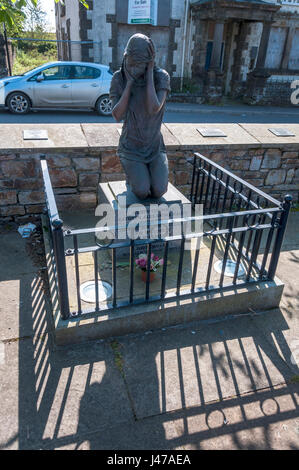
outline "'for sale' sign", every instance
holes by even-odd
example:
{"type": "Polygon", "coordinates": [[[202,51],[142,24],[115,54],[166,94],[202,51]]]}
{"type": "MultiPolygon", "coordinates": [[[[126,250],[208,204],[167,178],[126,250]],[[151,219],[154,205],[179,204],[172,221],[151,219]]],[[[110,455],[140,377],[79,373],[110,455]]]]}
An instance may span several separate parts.
{"type": "Polygon", "coordinates": [[[157,0],[129,0],[128,9],[128,24],[148,24],[157,25],[157,0]]]}

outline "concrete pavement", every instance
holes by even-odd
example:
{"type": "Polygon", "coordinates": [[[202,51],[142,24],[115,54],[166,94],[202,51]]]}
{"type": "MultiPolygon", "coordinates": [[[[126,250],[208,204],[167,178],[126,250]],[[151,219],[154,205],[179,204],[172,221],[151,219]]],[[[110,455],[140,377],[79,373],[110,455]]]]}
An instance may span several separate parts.
{"type": "Polygon", "coordinates": [[[0,449],[150,449],[154,450],[241,449],[299,449],[299,267],[298,212],[292,212],[281,256],[277,275],[286,284],[280,308],[262,313],[249,311],[247,315],[228,317],[219,321],[211,320],[135,335],[55,349],[52,339],[53,326],[49,311],[49,302],[42,254],[34,255],[32,248],[41,250],[38,237],[28,244],[17,232],[4,227],[0,235],[0,404],[0,449]]]}

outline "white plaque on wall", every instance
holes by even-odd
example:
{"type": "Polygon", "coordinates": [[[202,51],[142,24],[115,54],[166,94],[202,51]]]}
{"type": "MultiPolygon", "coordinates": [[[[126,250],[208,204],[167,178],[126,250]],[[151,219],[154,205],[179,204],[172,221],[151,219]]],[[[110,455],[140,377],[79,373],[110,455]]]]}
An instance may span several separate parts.
{"type": "Polygon", "coordinates": [[[128,24],[148,24],[157,25],[157,0],[129,0],[128,5],[128,24]]]}

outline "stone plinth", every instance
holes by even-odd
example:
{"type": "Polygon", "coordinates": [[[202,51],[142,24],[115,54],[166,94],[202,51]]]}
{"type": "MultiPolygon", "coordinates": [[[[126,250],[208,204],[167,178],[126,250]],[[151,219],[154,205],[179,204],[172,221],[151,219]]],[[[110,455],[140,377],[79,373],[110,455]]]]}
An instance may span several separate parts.
{"type": "MultiPolygon", "coordinates": [[[[98,200],[99,204],[107,204],[111,207],[112,221],[107,223],[118,228],[115,231],[115,240],[119,241],[130,240],[129,233],[133,227],[130,223],[137,216],[140,224],[137,230],[141,235],[136,239],[159,239],[165,236],[171,236],[181,233],[181,223],[164,224],[160,227],[157,225],[159,220],[164,220],[173,219],[180,217],[184,214],[184,205],[190,205],[190,201],[177,189],[170,182],[168,185],[168,191],[159,199],[148,198],[143,201],[137,198],[125,181],[114,181],[107,183],[100,183],[99,188],[98,200]],[[135,204],[143,206],[138,208],[135,204]],[[159,207],[161,211],[159,214],[159,207]]],[[[161,252],[164,246],[164,242],[158,241],[152,244],[152,251],[161,252]]],[[[118,256],[127,257],[129,252],[129,247],[125,247],[118,249],[118,256]]],[[[146,251],[146,246],[138,244],[135,248],[135,254],[137,255],[146,251]]],[[[177,240],[169,243],[169,248],[179,247],[181,242],[177,240]]],[[[101,209],[96,215],[102,214],[101,209]]]]}

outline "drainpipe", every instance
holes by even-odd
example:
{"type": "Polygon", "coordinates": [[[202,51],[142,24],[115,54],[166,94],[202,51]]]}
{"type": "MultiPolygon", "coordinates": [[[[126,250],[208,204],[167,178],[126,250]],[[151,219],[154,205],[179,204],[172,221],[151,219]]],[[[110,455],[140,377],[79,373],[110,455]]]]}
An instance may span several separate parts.
{"type": "Polygon", "coordinates": [[[189,9],[189,0],[185,0],[185,18],[184,25],[183,42],[182,61],[181,67],[181,71],[180,90],[182,91],[183,84],[184,64],[185,60],[186,40],[187,21],[188,17],[189,9]]]}

